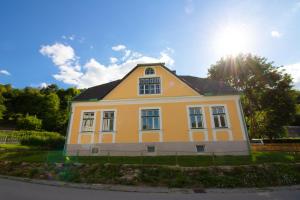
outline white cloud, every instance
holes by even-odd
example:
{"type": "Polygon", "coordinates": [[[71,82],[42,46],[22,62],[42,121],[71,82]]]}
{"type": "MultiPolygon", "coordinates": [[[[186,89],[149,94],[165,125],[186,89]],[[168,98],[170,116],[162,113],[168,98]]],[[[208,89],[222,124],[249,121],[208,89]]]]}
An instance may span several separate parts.
{"type": "Polygon", "coordinates": [[[47,56],[52,59],[52,61],[59,69],[59,73],[52,76],[56,79],[63,82],[68,84],[72,84],[76,85],[78,83],[78,79],[82,76],[81,68],[78,64],[78,57],[76,57],[74,50],[71,46],[65,45],[60,43],[56,43],[52,45],[45,45],[41,47],[40,52],[43,55],[47,56]]]}
{"type": "Polygon", "coordinates": [[[113,64],[117,62],[119,60],[115,57],[110,57],[110,62],[113,64]]]}
{"type": "Polygon", "coordinates": [[[270,31],[272,32],[270,33],[272,37],[277,38],[279,38],[283,35],[281,33],[275,30],[272,30],[274,31],[270,31]]]}
{"type": "Polygon", "coordinates": [[[43,82],[39,84],[39,88],[45,88],[50,84],[48,84],[44,82],[43,82]]]}
{"type": "Polygon", "coordinates": [[[75,60],[76,60],[75,54],[73,48],[70,46],[59,43],[56,43],[52,45],[43,45],[40,50],[41,55],[45,55],[51,58],[55,65],[64,65],[72,62],[75,60]]]}
{"type": "Polygon", "coordinates": [[[121,51],[126,49],[126,46],[121,44],[119,45],[114,46],[113,45],[112,50],[117,51],[121,51]]]}
{"type": "Polygon", "coordinates": [[[42,46],[40,53],[51,58],[53,62],[59,69],[59,73],[54,75],[54,78],[67,84],[70,84],[78,87],[79,88],[85,88],[101,84],[122,78],[122,77],[138,64],[145,63],[163,62],[170,67],[175,63],[171,56],[173,50],[169,48],[161,52],[158,57],[153,57],[144,55],[141,53],[133,51],[128,49],[123,45],[119,45],[111,48],[115,51],[122,51],[123,55],[119,58],[113,57],[110,58],[110,64],[105,65],[98,61],[94,58],[88,59],[90,60],[81,67],[79,63],[79,59],[76,55],[72,47],[58,43],[57,44],[42,46]],[[118,60],[120,62],[117,64],[118,60]]]}
{"type": "Polygon", "coordinates": [[[12,75],[6,70],[0,70],[0,74],[7,75],[7,76],[12,75]]]}
{"type": "Polygon", "coordinates": [[[188,13],[188,15],[193,13],[194,11],[194,5],[193,0],[186,0],[185,3],[185,5],[184,10],[187,15],[188,13]]]}
{"type": "Polygon", "coordinates": [[[298,63],[296,63],[284,66],[284,68],[288,74],[292,74],[290,75],[292,76],[295,87],[295,88],[300,89],[300,62],[298,63]]]}

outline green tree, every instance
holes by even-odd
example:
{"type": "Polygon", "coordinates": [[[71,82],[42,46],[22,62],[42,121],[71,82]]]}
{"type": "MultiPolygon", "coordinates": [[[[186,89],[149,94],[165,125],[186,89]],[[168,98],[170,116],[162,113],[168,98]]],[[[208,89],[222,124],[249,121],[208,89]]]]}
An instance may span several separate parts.
{"type": "Polygon", "coordinates": [[[241,100],[246,119],[246,121],[251,137],[262,137],[266,136],[272,139],[273,138],[282,136],[284,132],[283,126],[290,124],[293,120],[295,113],[295,93],[292,89],[292,80],[289,74],[284,73],[281,67],[274,66],[274,62],[268,62],[266,58],[252,55],[250,54],[239,54],[241,55],[222,58],[215,64],[210,67],[208,71],[208,77],[211,79],[223,81],[239,91],[243,93],[241,100]]]}

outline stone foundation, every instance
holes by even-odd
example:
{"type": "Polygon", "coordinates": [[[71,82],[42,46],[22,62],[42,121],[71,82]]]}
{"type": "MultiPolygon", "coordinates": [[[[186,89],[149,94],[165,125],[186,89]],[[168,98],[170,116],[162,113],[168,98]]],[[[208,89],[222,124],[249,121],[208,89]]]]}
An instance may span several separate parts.
{"type": "Polygon", "coordinates": [[[116,143],[110,144],[106,143],[92,144],[68,144],[66,147],[66,151],[67,155],[73,156],[77,155],[82,156],[144,156],[169,155],[233,155],[249,155],[249,147],[247,141],[227,141],[223,142],[219,141],[213,142],[175,142],[141,143],[116,143]],[[200,152],[197,152],[196,145],[204,145],[204,151],[200,152]],[[154,152],[149,152],[149,150],[153,150],[154,145],[154,152]]]}

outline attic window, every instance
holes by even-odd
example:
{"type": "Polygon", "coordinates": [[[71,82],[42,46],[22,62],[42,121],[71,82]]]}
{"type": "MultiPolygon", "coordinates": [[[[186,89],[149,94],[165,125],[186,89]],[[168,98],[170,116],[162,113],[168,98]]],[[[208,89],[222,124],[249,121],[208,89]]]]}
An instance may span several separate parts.
{"type": "Polygon", "coordinates": [[[155,74],[155,72],[153,68],[152,68],[149,67],[145,69],[145,75],[151,75],[155,74]]]}

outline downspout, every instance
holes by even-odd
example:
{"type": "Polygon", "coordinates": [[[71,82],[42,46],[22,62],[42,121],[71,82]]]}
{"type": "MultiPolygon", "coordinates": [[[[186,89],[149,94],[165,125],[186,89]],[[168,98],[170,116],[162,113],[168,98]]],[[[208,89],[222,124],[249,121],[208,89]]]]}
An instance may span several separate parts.
{"type": "Polygon", "coordinates": [[[244,113],[242,107],[242,106],[241,102],[240,97],[238,101],[240,110],[242,117],[243,124],[244,130],[246,134],[246,138],[248,147],[249,155],[251,155],[251,146],[249,138],[249,134],[247,129],[246,122],[244,117],[244,113]]]}

